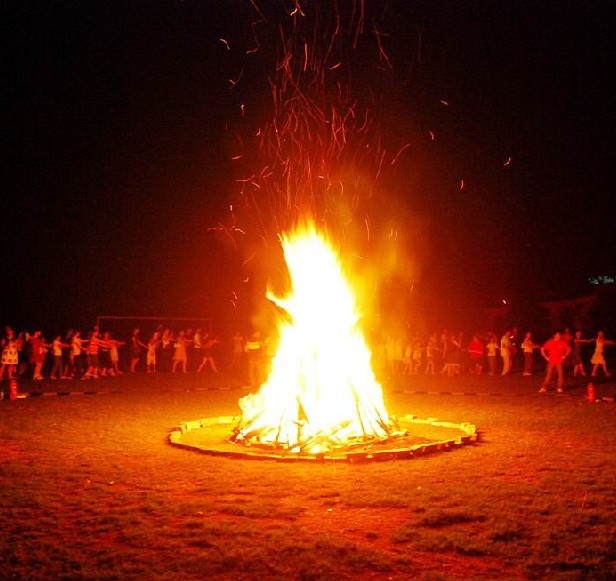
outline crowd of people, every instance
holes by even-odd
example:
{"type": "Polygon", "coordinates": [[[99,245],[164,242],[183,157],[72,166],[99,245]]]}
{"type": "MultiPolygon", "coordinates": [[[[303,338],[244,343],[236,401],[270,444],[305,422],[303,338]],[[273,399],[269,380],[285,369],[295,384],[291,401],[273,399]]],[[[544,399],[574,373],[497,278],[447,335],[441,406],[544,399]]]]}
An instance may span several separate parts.
{"type": "Polygon", "coordinates": [[[115,377],[123,374],[123,358],[119,357],[122,349],[127,351],[129,372],[145,371],[151,373],[162,371],[176,373],[200,372],[210,370],[215,373],[219,372],[215,350],[221,340],[200,329],[184,329],[176,332],[169,328],[158,327],[146,341],[142,340],[139,328],[134,328],[129,338],[120,340],[109,331],[102,332],[97,326],[84,336],[81,331],[72,329],[65,334],[53,335],[51,339],[45,338],[41,330],[16,332],[7,325],[0,340],[1,353],[0,380],[15,378],[28,378],[37,381],[47,380],[98,379],[105,377],[115,377]]]}
{"type": "Polygon", "coordinates": [[[531,331],[526,331],[522,337],[518,329],[514,327],[506,330],[501,334],[490,332],[484,334],[476,333],[469,336],[462,332],[443,331],[425,336],[416,333],[408,340],[389,339],[385,342],[380,360],[387,376],[425,374],[431,375],[442,374],[450,378],[465,373],[479,375],[486,373],[490,376],[506,376],[520,369],[523,376],[533,376],[542,360],[545,360],[545,376],[540,392],[545,392],[553,377],[557,378],[557,390],[562,391],[565,373],[570,371],[573,376],[610,377],[605,356],[605,347],[616,345],[615,341],[606,338],[602,330],[593,338],[584,338],[583,333],[578,330],[572,333],[569,328],[557,332],[544,342],[536,342],[531,331]],[[592,343],[592,353],[584,347],[592,343]]]}
{"type": "MultiPolygon", "coordinates": [[[[102,331],[96,327],[84,336],[79,330],[70,330],[64,335],[55,335],[48,341],[40,330],[16,332],[7,325],[1,338],[1,353],[0,380],[14,378],[30,378],[36,381],[44,380],[97,379],[122,375],[124,361],[130,372],[219,373],[219,338],[201,328],[174,330],[160,325],[144,340],[139,328],[134,328],[128,338],[119,341],[110,331],[102,331]],[[125,358],[120,358],[120,350],[125,350],[125,358]]],[[[600,331],[592,338],[585,338],[579,329],[573,333],[567,328],[541,343],[536,342],[530,330],[522,335],[516,327],[507,329],[501,334],[491,333],[467,335],[463,332],[444,331],[427,335],[415,334],[408,340],[387,339],[374,349],[376,373],[388,376],[425,374],[430,375],[441,374],[450,378],[466,373],[476,375],[505,376],[519,369],[523,376],[532,376],[544,358],[545,375],[540,391],[544,394],[555,376],[558,391],[562,391],[565,374],[569,372],[574,376],[610,377],[605,356],[605,348],[616,344],[600,331]],[[585,347],[592,344],[592,354],[585,347]]],[[[247,379],[250,385],[257,387],[264,381],[276,349],[275,341],[256,332],[247,337],[236,331],[229,343],[229,371],[247,379]]]]}

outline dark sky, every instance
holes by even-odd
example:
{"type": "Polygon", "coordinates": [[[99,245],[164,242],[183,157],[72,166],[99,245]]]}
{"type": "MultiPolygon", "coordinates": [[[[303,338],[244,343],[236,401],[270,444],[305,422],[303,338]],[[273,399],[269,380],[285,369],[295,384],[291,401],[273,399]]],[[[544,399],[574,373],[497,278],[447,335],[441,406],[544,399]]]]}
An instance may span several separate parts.
{"type": "MultiPolygon", "coordinates": [[[[230,301],[242,278],[232,249],[206,230],[222,219],[235,191],[224,128],[234,109],[228,83],[232,70],[220,38],[231,38],[245,27],[248,0],[35,2],[19,1],[2,3],[2,207],[0,223],[3,254],[0,299],[0,322],[21,328],[87,326],[100,314],[234,317],[230,301]]],[[[415,125],[437,137],[398,168],[400,183],[415,183],[409,205],[427,225],[429,253],[415,275],[427,291],[495,301],[505,296],[572,297],[584,292],[588,275],[615,273],[615,238],[611,202],[615,172],[611,156],[615,124],[613,91],[615,22],[605,2],[397,0],[393,3],[396,65],[408,72],[405,96],[415,125]]]]}

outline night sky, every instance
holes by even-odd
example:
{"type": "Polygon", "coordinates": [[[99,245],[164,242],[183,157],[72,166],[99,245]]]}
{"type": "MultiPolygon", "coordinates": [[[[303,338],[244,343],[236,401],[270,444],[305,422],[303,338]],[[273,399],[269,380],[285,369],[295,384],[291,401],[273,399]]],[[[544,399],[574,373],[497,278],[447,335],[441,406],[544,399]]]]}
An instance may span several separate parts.
{"type": "MultiPolygon", "coordinates": [[[[225,220],[236,189],[225,127],[238,108],[228,83],[235,66],[220,38],[235,39],[248,29],[248,0],[36,2],[3,2],[2,180],[3,200],[0,225],[3,254],[0,299],[0,323],[28,329],[88,328],[99,314],[229,318],[239,317],[232,302],[234,291],[242,300],[240,258],[221,236],[207,230],[225,220]]],[[[407,276],[428,295],[486,306],[502,300],[570,298],[589,292],[588,276],[615,273],[615,238],[611,200],[615,175],[611,155],[615,124],[613,92],[615,25],[605,3],[534,1],[396,0],[392,4],[391,50],[394,63],[405,80],[400,94],[409,115],[398,126],[409,129],[409,153],[397,164],[395,192],[409,219],[408,228],[421,224],[421,258],[407,276]]]]}

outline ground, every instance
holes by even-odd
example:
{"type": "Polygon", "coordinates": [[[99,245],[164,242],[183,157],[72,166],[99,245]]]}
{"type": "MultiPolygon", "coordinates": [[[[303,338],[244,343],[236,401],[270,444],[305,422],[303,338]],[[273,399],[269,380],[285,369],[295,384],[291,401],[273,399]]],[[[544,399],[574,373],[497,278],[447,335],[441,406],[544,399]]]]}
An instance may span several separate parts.
{"type": "Polygon", "coordinates": [[[407,376],[383,382],[388,412],[477,424],[481,437],[477,444],[410,460],[351,465],[345,462],[314,465],[210,457],[170,446],[168,435],[183,422],[205,417],[238,414],[237,400],[248,391],[230,375],[149,375],[141,373],[99,381],[19,383],[22,394],[48,393],[0,403],[0,568],[3,579],[358,579],[608,579],[616,577],[616,472],[612,450],[616,429],[613,381],[596,382],[596,403],[585,399],[587,382],[568,378],[565,395],[536,393],[542,376],[477,377],[407,376]]]}

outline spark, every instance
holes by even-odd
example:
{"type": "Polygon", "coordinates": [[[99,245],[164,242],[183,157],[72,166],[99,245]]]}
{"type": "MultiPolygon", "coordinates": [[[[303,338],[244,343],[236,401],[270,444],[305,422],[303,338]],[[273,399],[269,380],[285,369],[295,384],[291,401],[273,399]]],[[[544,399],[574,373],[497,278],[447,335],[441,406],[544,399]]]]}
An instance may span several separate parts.
{"type": "Polygon", "coordinates": [[[448,101],[444,100],[440,99],[442,100],[439,100],[439,103],[443,104],[442,105],[447,107],[451,105],[450,104],[448,101]]]}
{"type": "Polygon", "coordinates": [[[435,133],[431,130],[428,131],[428,132],[432,141],[435,141],[435,133]]]}
{"type": "Polygon", "coordinates": [[[509,156],[506,161],[505,161],[503,165],[506,167],[510,165],[512,160],[511,156],[509,156]]]}
{"type": "Polygon", "coordinates": [[[460,180],[459,189],[462,190],[463,190],[465,185],[464,179],[462,179],[460,180]]]}
{"type": "Polygon", "coordinates": [[[378,44],[379,52],[381,59],[385,61],[390,69],[393,68],[388,56],[383,47],[381,43],[380,36],[389,36],[379,32],[375,26],[374,30],[376,39],[378,44]]]}
{"type": "Polygon", "coordinates": [[[394,157],[391,162],[391,165],[394,165],[397,161],[402,152],[407,149],[410,145],[410,143],[407,143],[401,148],[400,149],[394,157]]]}
{"type": "Polygon", "coordinates": [[[220,38],[219,41],[223,43],[227,49],[228,50],[230,50],[230,46],[227,40],[223,38],[220,38]]]}
{"type": "Polygon", "coordinates": [[[295,4],[295,8],[289,15],[294,17],[297,13],[298,14],[303,17],[305,17],[305,13],[302,11],[301,6],[299,0],[296,0],[295,4]]]}
{"type": "MultiPolygon", "coordinates": [[[[252,255],[245,260],[244,260],[242,264],[245,265],[249,263],[254,258],[255,254],[254,251],[252,255]]],[[[246,280],[248,280],[247,278],[246,280]]]]}
{"type": "MultiPolygon", "coordinates": [[[[253,127],[244,127],[245,148],[232,150],[234,160],[259,163],[257,167],[251,166],[236,180],[243,207],[248,210],[248,218],[266,234],[267,238],[287,229],[300,215],[311,214],[324,226],[334,226],[333,221],[343,228],[371,211],[363,206],[377,194],[381,175],[397,164],[400,158],[412,143],[399,143],[385,150],[385,138],[380,136],[381,116],[375,109],[383,99],[377,87],[368,85],[366,91],[355,92],[345,75],[354,73],[356,65],[343,44],[348,40],[350,49],[359,49],[365,41],[374,57],[373,70],[388,71],[394,63],[389,50],[390,36],[372,21],[368,26],[365,0],[352,0],[350,11],[335,9],[328,13],[330,2],[319,3],[319,11],[313,10],[313,3],[300,0],[287,0],[283,9],[271,17],[284,19],[277,23],[281,43],[279,51],[263,55],[270,72],[265,80],[264,89],[269,92],[269,107],[266,118],[253,127]],[[345,210],[345,215],[330,211],[332,194],[345,210]],[[350,177],[355,166],[362,170],[358,176],[350,177]],[[322,19],[320,10],[329,17],[322,19]]],[[[253,52],[265,45],[260,37],[261,23],[272,24],[258,8],[259,0],[248,0],[252,11],[253,52]]],[[[243,81],[243,75],[252,70],[253,63],[244,62],[238,77],[229,82],[231,88],[243,81]]],[[[251,102],[244,101],[241,116],[247,118],[251,102]]],[[[366,233],[371,240],[371,223],[366,223],[366,233]]],[[[430,131],[430,137],[434,142],[435,134],[430,131]]],[[[259,116],[263,109],[259,103],[259,116]]]]}
{"type": "Polygon", "coordinates": [[[239,74],[237,78],[238,79],[229,79],[228,81],[231,86],[236,86],[243,76],[244,71],[242,69],[239,74]]]}

